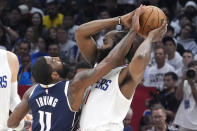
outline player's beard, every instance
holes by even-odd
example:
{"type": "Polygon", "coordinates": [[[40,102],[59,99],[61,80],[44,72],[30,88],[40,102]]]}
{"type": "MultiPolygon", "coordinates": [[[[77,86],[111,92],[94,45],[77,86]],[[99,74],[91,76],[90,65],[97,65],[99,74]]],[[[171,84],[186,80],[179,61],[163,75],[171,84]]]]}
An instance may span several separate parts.
{"type": "Polygon", "coordinates": [[[99,63],[108,55],[113,48],[114,47],[109,47],[111,48],[102,49],[98,49],[97,55],[97,59],[96,62],[99,63]]]}
{"type": "Polygon", "coordinates": [[[57,71],[57,72],[60,76],[60,77],[64,79],[67,78],[67,75],[69,71],[69,67],[68,64],[67,64],[64,62],[62,62],[63,68],[57,71]]]}

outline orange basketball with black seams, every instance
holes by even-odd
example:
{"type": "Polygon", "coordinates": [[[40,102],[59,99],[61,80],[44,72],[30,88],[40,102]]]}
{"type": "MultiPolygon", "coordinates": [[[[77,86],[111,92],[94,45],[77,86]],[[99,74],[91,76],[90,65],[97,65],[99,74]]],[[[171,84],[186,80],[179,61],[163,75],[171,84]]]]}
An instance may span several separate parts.
{"type": "Polygon", "coordinates": [[[157,28],[161,26],[164,21],[167,21],[166,15],[164,13],[161,9],[155,6],[148,6],[144,7],[145,9],[145,11],[143,15],[139,17],[141,18],[139,19],[140,25],[140,30],[138,32],[141,36],[146,37],[150,31],[157,28]]]}

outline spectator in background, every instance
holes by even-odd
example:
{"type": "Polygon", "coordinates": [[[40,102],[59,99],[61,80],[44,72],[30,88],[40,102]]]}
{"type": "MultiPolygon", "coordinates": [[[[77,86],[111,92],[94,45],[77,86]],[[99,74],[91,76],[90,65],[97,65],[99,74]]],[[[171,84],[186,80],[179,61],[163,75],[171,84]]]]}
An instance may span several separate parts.
{"type": "Polygon", "coordinates": [[[37,42],[38,36],[37,36],[35,31],[33,27],[34,26],[29,26],[31,27],[28,27],[25,33],[24,40],[28,42],[29,43],[31,47],[30,54],[34,53],[38,51],[38,47],[37,42]]]}
{"type": "Polygon", "coordinates": [[[153,123],[152,116],[150,115],[145,115],[144,117],[143,115],[140,121],[140,124],[139,131],[151,131],[152,127],[153,127],[153,123]]]}
{"type": "MultiPolygon", "coordinates": [[[[108,29],[103,29],[102,31],[98,33],[96,37],[98,38],[96,38],[97,40],[97,45],[100,49],[101,48],[103,44],[103,40],[106,33],[114,28],[112,27],[108,29]]],[[[111,17],[109,13],[109,12],[106,7],[102,7],[99,12],[98,18],[96,19],[106,19],[111,17]]]]}
{"type": "Polygon", "coordinates": [[[31,26],[32,22],[31,21],[31,15],[29,11],[28,6],[23,4],[24,5],[19,5],[18,8],[20,9],[21,13],[21,21],[19,21],[25,25],[27,26],[25,27],[27,27],[31,26]]]}
{"type": "Polygon", "coordinates": [[[4,18],[5,14],[5,11],[7,3],[8,2],[4,0],[0,0],[0,4],[1,2],[0,7],[0,19],[3,23],[5,18],[5,16],[4,18]]]}
{"type": "Polygon", "coordinates": [[[191,37],[194,30],[194,27],[190,24],[186,24],[182,27],[180,35],[177,37],[177,43],[181,44],[184,48],[184,49],[189,50],[191,50],[193,54],[197,54],[197,45],[193,38],[191,37]]]}
{"type": "Polygon", "coordinates": [[[32,86],[31,75],[31,58],[29,54],[27,54],[21,57],[21,64],[18,75],[18,79],[19,83],[17,84],[21,85],[32,86]]]}
{"type": "Polygon", "coordinates": [[[0,49],[2,49],[7,50],[11,48],[11,44],[10,39],[6,32],[2,26],[0,26],[0,49]]]}
{"type": "Polygon", "coordinates": [[[152,127],[151,131],[171,131],[167,128],[169,128],[166,122],[166,114],[165,109],[162,105],[158,104],[156,104],[151,107],[152,114],[153,124],[153,129],[152,127]]]}
{"type": "Polygon", "coordinates": [[[42,10],[38,8],[33,6],[33,1],[31,0],[21,0],[21,4],[24,4],[28,6],[29,10],[30,13],[33,14],[37,12],[39,12],[42,16],[43,18],[44,16],[44,14],[42,10]]]}
{"type": "Polygon", "coordinates": [[[62,25],[63,23],[63,18],[64,18],[63,14],[59,13],[58,6],[57,7],[57,2],[52,0],[53,1],[49,1],[47,4],[47,11],[48,15],[44,16],[43,20],[43,24],[46,29],[50,29],[52,27],[57,27],[62,25]]]}
{"type": "Polygon", "coordinates": [[[43,20],[42,15],[38,12],[36,12],[32,14],[32,20],[31,18],[32,25],[34,29],[35,34],[37,37],[42,36],[45,34],[46,34],[47,31],[46,30],[43,26],[43,20]]]}
{"type": "Polygon", "coordinates": [[[167,72],[164,76],[164,89],[163,91],[159,93],[160,104],[162,104],[162,106],[166,109],[167,121],[168,124],[172,123],[172,121],[173,121],[177,110],[180,102],[176,99],[175,90],[176,92],[177,87],[176,87],[178,79],[177,75],[175,74],[177,73],[171,72],[167,72]]]}
{"type": "Polygon", "coordinates": [[[192,23],[196,28],[197,26],[197,4],[193,1],[187,1],[185,5],[184,10],[185,14],[190,18],[191,21],[192,19],[192,23]]]}
{"type": "Polygon", "coordinates": [[[43,37],[39,37],[37,41],[38,49],[38,51],[37,51],[31,55],[32,63],[33,64],[36,62],[37,58],[38,58],[42,56],[48,56],[47,49],[47,45],[46,41],[43,37]]]}
{"type": "Polygon", "coordinates": [[[15,31],[9,27],[4,25],[0,20],[0,43],[1,47],[2,47],[7,50],[12,50],[13,43],[15,43],[15,41],[19,38],[19,34],[15,31]]]}
{"type": "Polygon", "coordinates": [[[57,31],[57,39],[59,43],[60,47],[60,54],[61,58],[69,62],[70,63],[76,62],[78,55],[78,48],[75,42],[71,40],[68,39],[68,34],[67,29],[66,29],[62,26],[58,28],[57,31]]]}
{"type": "Polygon", "coordinates": [[[182,67],[177,70],[176,71],[177,76],[178,74],[179,82],[181,80],[184,73],[187,69],[188,64],[192,61],[194,60],[194,56],[192,52],[189,50],[185,50],[183,54],[182,65],[181,63],[182,67]]]}
{"type": "Polygon", "coordinates": [[[31,86],[32,84],[30,78],[31,80],[31,57],[29,51],[30,53],[30,48],[31,48],[29,43],[26,41],[21,41],[19,44],[19,51],[20,51],[19,53],[20,57],[19,55],[20,64],[18,76],[19,80],[17,81],[19,81],[19,85],[29,85],[31,86]]]}
{"type": "Polygon", "coordinates": [[[156,64],[155,55],[155,50],[160,47],[164,47],[163,43],[161,42],[156,42],[158,43],[154,43],[152,46],[151,58],[149,62],[149,66],[147,67],[150,67],[156,64]]]}
{"type": "Polygon", "coordinates": [[[182,80],[179,86],[176,91],[176,95],[177,99],[181,100],[181,103],[179,107],[175,118],[174,123],[180,126],[180,130],[178,131],[196,131],[197,129],[197,85],[196,87],[197,81],[197,76],[195,75],[197,71],[197,61],[193,61],[188,64],[188,68],[194,72],[194,74],[192,73],[193,74],[192,76],[190,72],[189,74],[187,69],[186,74],[182,79],[182,80]]]}
{"type": "Polygon", "coordinates": [[[171,21],[170,26],[172,26],[174,28],[175,32],[174,36],[175,35],[176,37],[179,33],[180,35],[181,29],[185,24],[190,24],[191,22],[188,17],[189,16],[187,16],[183,13],[181,14],[180,14],[179,18],[177,20],[171,21]]]}
{"type": "Polygon", "coordinates": [[[50,43],[48,46],[48,55],[52,57],[59,57],[60,55],[60,48],[58,44],[56,43],[50,43]]]}
{"type": "Polygon", "coordinates": [[[9,13],[7,14],[8,16],[8,21],[9,22],[5,23],[5,25],[13,30],[17,33],[18,33],[19,36],[23,37],[26,29],[27,27],[27,25],[25,25],[22,23],[21,22],[21,12],[19,8],[13,8],[15,7],[9,9],[9,13]]]}
{"type": "Polygon", "coordinates": [[[47,35],[46,38],[47,36],[46,40],[47,38],[47,43],[50,43],[48,44],[52,43],[57,42],[57,28],[53,27],[52,27],[47,31],[47,35]]]}
{"type": "Polygon", "coordinates": [[[176,51],[176,48],[177,44],[175,39],[171,37],[164,37],[162,41],[164,45],[165,51],[167,55],[167,63],[174,67],[175,70],[179,69],[180,67],[181,69],[182,62],[182,58],[180,54],[176,51]]]}
{"type": "Polygon", "coordinates": [[[164,12],[164,13],[166,16],[169,22],[170,20],[171,22],[172,16],[174,14],[171,14],[175,12],[170,12],[169,8],[165,6],[163,6],[159,8],[164,12]]]}
{"type": "Polygon", "coordinates": [[[166,53],[163,47],[157,47],[155,50],[155,57],[156,65],[154,65],[147,69],[146,76],[144,79],[144,86],[149,87],[154,87],[161,91],[163,90],[163,80],[164,74],[170,71],[174,71],[174,68],[166,62],[165,61],[166,57],[166,53]]]}
{"type": "Polygon", "coordinates": [[[175,34],[174,29],[172,26],[168,25],[166,35],[164,36],[174,37],[175,34]]]}
{"type": "Polygon", "coordinates": [[[21,56],[24,56],[30,53],[31,46],[30,45],[28,42],[29,41],[22,41],[19,43],[19,47],[20,53],[19,53],[21,58],[21,56]]]}
{"type": "Polygon", "coordinates": [[[65,14],[64,12],[63,26],[68,30],[68,39],[74,41],[75,41],[74,34],[76,30],[78,27],[78,25],[75,25],[74,15],[70,12],[68,11],[67,10],[65,14]]]}
{"type": "MultiPolygon", "coordinates": [[[[18,47],[19,51],[18,54],[18,58],[20,66],[21,66],[21,57],[26,56],[24,55],[29,55],[30,53],[31,46],[30,45],[27,41],[20,41],[22,42],[18,43],[19,47],[18,45],[19,49],[18,47]]],[[[16,48],[17,50],[17,45],[16,48]]]]}
{"type": "Polygon", "coordinates": [[[132,131],[132,128],[130,124],[131,124],[131,120],[132,118],[133,112],[131,108],[130,107],[125,118],[123,121],[124,126],[124,130],[122,131],[132,131]]]}

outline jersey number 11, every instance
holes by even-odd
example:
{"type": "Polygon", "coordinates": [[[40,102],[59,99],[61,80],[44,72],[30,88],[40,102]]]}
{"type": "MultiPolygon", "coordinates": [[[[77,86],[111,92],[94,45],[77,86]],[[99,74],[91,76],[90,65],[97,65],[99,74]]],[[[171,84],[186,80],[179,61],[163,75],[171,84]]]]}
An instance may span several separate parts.
{"type": "Polygon", "coordinates": [[[40,126],[41,124],[41,128],[40,131],[44,131],[45,128],[47,129],[45,131],[49,131],[51,127],[51,113],[50,112],[38,111],[40,116],[39,120],[40,126]],[[45,121],[46,120],[44,123],[44,117],[46,118],[45,121]]]}

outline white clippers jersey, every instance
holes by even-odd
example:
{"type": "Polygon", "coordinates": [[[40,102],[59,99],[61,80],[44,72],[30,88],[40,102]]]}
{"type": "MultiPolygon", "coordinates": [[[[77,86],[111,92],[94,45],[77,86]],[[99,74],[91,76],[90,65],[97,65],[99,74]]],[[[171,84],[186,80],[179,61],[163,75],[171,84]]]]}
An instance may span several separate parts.
{"type": "Polygon", "coordinates": [[[7,55],[6,51],[2,50],[0,50],[0,131],[5,131],[3,130],[7,131],[8,130],[7,127],[7,122],[9,115],[10,103],[11,87],[11,71],[9,67],[7,56],[7,55]]]}
{"type": "Polygon", "coordinates": [[[124,67],[119,67],[115,69],[114,69],[91,87],[91,89],[86,101],[85,102],[82,109],[82,112],[80,120],[80,125],[81,131],[122,131],[123,129],[123,120],[125,117],[130,107],[131,101],[133,97],[133,96],[129,99],[125,98],[122,94],[119,88],[118,82],[118,78],[121,70],[124,67]]]}

